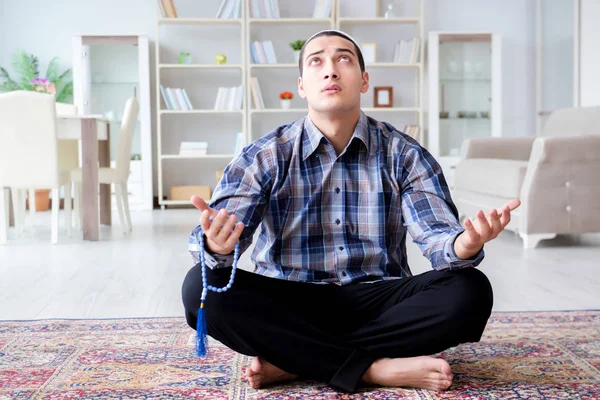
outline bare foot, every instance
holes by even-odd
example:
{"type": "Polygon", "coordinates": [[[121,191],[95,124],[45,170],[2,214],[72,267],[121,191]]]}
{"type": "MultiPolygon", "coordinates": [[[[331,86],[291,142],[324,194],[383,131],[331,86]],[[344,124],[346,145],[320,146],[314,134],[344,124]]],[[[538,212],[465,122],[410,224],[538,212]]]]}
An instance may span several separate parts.
{"type": "Polygon", "coordinates": [[[370,384],[376,384],[391,387],[409,387],[420,388],[439,391],[448,389],[451,385],[453,376],[449,365],[445,360],[437,358],[422,356],[423,357],[405,358],[386,358],[377,360],[371,365],[362,378],[363,382],[370,384]]]}
{"type": "Polygon", "coordinates": [[[257,389],[276,382],[280,382],[294,380],[298,378],[298,376],[286,372],[277,367],[265,360],[258,357],[254,357],[249,368],[246,369],[246,377],[252,388],[257,389]]]}

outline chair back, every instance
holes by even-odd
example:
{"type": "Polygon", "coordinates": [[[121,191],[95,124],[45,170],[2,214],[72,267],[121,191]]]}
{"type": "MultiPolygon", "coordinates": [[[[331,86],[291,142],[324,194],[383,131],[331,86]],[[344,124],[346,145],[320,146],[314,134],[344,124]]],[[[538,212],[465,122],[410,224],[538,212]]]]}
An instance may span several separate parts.
{"type": "Polygon", "coordinates": [[[126,103],[118,141],[116,164],[117,174],[119,181],[126,182],[129,176],[133,135],[135,131],[139,107],[137,99],[132,97],[128,99],[126,103]]]}
{"type": "Polygon", "coordinates": [[[0,94],[0,187],[9,187],[35,189],[40,188],[54,188],[60,186],[57,153],[56,117],[55,100],[55,95],[38,93],[31,91],[15,91],[7,93],[0,94]]]}
{"type": "Polygon", "coordinates": [[[546,137],[590,135],[600,135],[600,107],[582,107],[578,108],[568,108],[555,111],[551,114],[542,131],[540,136],[546,137]]]}
{"type": "MultiPolygon", "coordinates": [[[[60,139],[58,142],[58,154],[59,170],[71,170],[79,168],[79,141],[74,139],[60,139]]],[[[56,115],[78,115],[77,106],[73,104],[63,103],[56,103],[56,115]]]]}

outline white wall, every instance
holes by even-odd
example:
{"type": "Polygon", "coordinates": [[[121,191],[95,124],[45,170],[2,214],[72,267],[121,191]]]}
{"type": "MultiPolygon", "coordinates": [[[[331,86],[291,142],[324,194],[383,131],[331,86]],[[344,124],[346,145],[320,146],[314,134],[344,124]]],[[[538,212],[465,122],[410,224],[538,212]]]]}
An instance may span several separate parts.
{"type": "MultiPolygon", "coordinates": [[[[23,48],[39,57],[41,65],[40,72],[44,73],[51,58],[58,55],[61,69],[71,67],[71,36],[76,33],[93,34],[147,34],[151,42],[152,113],[153,136],[156,132],[154,74],[154,41],[156,34],[156,0],[62,0],[52,1],[32,0],[0,1],[2,13],[0,17],[0,65],[12,71],[11,56],[16,49],[23,48]],[[2,34],[5,38],[3,45],[2,34]]],[[[535,99],[535,2],[523,0],[425,0],[425,30],[467,30],[490,31],[502,34],[504,59],[503,94],[503,134],[509,136],[534,135],[535,99]]],[[[156,155],[156,140],[153,138],[153,155],[156,155]]],[[[154,160],[155,190],[156,194],[156,160],[154,160]]]]}
{"type": "Polygon", "coordinates": [[[581,106],[600,106],[600,26],[599,22],[600,14],[600,0],[581,0],[581,23],[580,32],[581,36],[580,45],[580,96],[581,106]]]}

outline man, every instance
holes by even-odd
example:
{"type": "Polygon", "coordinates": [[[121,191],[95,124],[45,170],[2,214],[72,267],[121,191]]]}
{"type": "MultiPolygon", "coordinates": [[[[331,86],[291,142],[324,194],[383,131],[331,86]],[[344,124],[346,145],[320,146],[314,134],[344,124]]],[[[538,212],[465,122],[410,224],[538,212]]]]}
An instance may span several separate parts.
{"type": "MultiPolygon", "coordinates": [[[[369,79],[358,44],[344,32],[328,30],[317,33],[307,41],[301,52],[298,92],[308,102],[309,114],[289,125],[282,126],[246,147],[227,167],[208,207],[202,199],[193,196],[192,203],[201,211],[200,224],[192,233],[189,244],[197,263],[199,251],[206,253],[208,285],[225,286],[229,280],[235,243],[239,241],[241,252],[248,248],[258,225],[262,228],[252,256],[254,272],[238,271],[231,289],[222,293],[209,292],[205,305],[208,334],[239,353],[255,356],[245,376],[253,388],[300,377],[325,381],[337,389],[352,392],[360,385],[404,386],[440,390],[449,388],[453,379],[447,361],[428,356],[461,343],[479,340],[492,310],[492,289],[486,276],[475,268],[483,259],[483,244],[495,238],[510,220],[510,211],[520,205],[517,199],[487,214],[479,211],[476,219],[461,226],[440,167],[430,154],[416,142],[390,125],[368,117],[360,110],[360,95],[368,91],[369,79]],[[407,231],[431,262],[434,270],[412,277],[407,261],[405,244],[407,231]],[[204,235],[205,249],[199,249],[199,235],[204,235]]],[[[196,264],[187,274],[182,290],[187,321],[194,329],[202,290],[201,266],[196,264]]]]}

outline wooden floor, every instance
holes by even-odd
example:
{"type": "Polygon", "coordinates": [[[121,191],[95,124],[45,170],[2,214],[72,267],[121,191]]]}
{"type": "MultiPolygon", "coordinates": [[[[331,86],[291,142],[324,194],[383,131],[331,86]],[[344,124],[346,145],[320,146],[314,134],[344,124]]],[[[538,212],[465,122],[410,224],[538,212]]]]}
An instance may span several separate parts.
{"type": "MultiPolygon", "coordinates": [[[[52,318],[104,318],[182,316],[180,289],[183,278],[193,262],[187,250],[187,235],[197,223],[199,216],[193,209],[132,213],[134,232],[124,236],[118,223],[113,228],[102,226],[100,242],[83,242],[79,233],[68,239],[61,229],[58,245],[50,245],[50,213],[38,213],[35,227],[29,226],[23,236],[15,238],[11,229],[8,244],[0,247],[0,320],[14,320],[52,318]]],[[[495,294],[495,311],[600,309],[600,235],[593,234],[576,237],[560,236],[554,240],[542,242],[537,249],[523,250],[521,239],[509,232],[505,232],[493,242],[486,245],[486,258],[480,267],[492,281],[495,294]]],[[[408,251],[410,264],[415,274],[429,270],[430,266],[414,244],[410,243],[408,251]]],[[[243,255],[241,263],[248,267],[250,251],[243,255]]]]}

